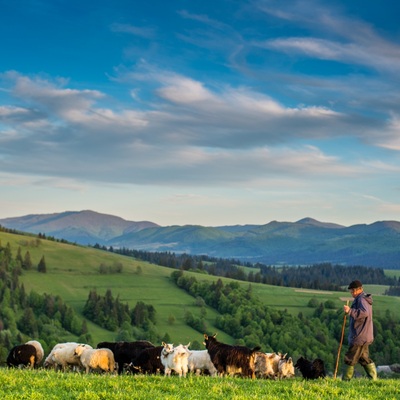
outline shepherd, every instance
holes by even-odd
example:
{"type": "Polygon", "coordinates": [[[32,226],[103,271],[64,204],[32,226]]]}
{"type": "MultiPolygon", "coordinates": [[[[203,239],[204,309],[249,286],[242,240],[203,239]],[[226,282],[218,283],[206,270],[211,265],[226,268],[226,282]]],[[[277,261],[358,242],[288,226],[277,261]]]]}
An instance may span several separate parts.
{"type": "Polygon", "coordinates": [[[349,347],[345,355],[344,361],[347,367],[342,379],[348,381],[354,376],[354,368],[357,363],[361,363],[369,378],[373,380],[377,380],[377,373],[375,364],[369,356],[369,345],[374,341],[373,330],[372,307],[373,300],[371,294],[366,294],[363,289],[362,283],[358,280],[354,280],[349,284],[348,288],[351,294],[354,299],[350,307],[344,304],[344,312],[349,315],[350,322],[348,340],[349,347]]]}

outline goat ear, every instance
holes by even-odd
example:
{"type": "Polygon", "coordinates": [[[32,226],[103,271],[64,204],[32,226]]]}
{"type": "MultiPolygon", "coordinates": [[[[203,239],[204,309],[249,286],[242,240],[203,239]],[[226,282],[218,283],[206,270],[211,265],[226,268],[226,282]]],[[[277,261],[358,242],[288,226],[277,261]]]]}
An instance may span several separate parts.
{"type": "Polygon", "coordinates": [[[214,339],[217,335],[217,333],[216,333],[213,335],[214,339]]]}
{"type": "Polygon", "coordinates": [[[162,344],[165,348],[166,344],[164,341],[163,342],[162,340],[162,344]]]}
{"type": "Polygon", "coordinates": [[[204,334],[204,338],[207,340],[208,339],[208,335],[206,334],[204,334]]]}

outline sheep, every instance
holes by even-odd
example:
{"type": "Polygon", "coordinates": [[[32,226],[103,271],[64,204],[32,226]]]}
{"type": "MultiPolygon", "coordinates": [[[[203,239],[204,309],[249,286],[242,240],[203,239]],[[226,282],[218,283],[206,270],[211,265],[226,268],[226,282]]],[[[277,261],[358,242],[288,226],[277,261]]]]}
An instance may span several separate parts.
{"type": "Polygon", "coordinates": [[[393,374],[393,370],[392,370],[390,365],[381,365],[383,366],[378,366],[376,367],[377,373],[392,374],[393,374]]]}
{"type": "Polygon", "coordinates": [[[164,347],[161,353],[161,362],[164,366],[164,372],[165,376],[170,376],[173,369],[177,374],[178,372],[179,377],[186,377],[188,370],[188,361],[189,353],[187,349],[190,345],[185,346],[181,345],[174,347],[173,344],[167,344],[163,342],[162,343],[164,347]]]}
{"type": "Polygon", "coordinates": [[[33,368],[36,362],[36,349],[33,345],[29,344],[18,345],[13,347],[10,351],[6,362],[9,367],[19,367],[24,366],[29,368],[33,368]]]}
{"type": "Polygon", "coordinates": [[[84,346],[89,349],[92,349],[92,346],[85,344],[81,344],[74,342],[68,342],[64,343],[60,343],[54,346],[52,350],[45,360],[44,365],[45,368],[53,367],[55,369],[61,368],[64,372],[71,366],[75,369],[79,369],[83,367],[79,359],[74,354],[75,350],[78,345],[84,346]]]}
{"type": "Polygon", "coordinates": [[[208,371],[211,376],[217,376],[217,371],[211,360],[210,356],[207,350],[189,350],[188,365],[188,369],[191,373],[195,372],[198,376],[203,371],[208,371]]]}
{"type": "Polygon", "coordinates": [[[34,346],[36,348],[36,352],[35,367],[38,367],[39,365],[42,361],[44,357],[44,351],[42,346],[41,343],[35,340],[31,340],[27,342],[24,344],[29,344],[34,346]]]}
{"type": "Polygon", "coordinates": [[[78,343],[74,342],[67,342],[65,343],[61,343],[54,345],[53,349],[50,352],[44,361],[43,365],[46,369],[47,368],[53,367],[54,369],[58,369],[58,367],[62,367],[62,365],[57,364],[54,358],[54,353],[59,349],[63,348],[67,346],[71,346],[75,345],[74,350],[78,343]]]}
{"type": "Polygon", "coordinates": [[[88,374],[90,370],[94,370],[99,369],[105,372],[109,372],[113,373],[115,368],[115,361],[113,352],[107,348],[93,349],[89,349],[82,345],[78,345],[75,350],[74,354],[80,359],[80,361],[88,374]]]}

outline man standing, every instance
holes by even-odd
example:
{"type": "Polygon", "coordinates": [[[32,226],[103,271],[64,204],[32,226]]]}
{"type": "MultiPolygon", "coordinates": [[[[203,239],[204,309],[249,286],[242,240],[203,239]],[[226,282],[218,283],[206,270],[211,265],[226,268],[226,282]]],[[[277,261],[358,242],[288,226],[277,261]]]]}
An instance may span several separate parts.
{"type": "Polygon", "coordinates": [[[345,355],[344,362],[348,366],[343,376],[343,380],[349,380],[353,377],[354,371],[354,367],[358,362],[362,365],[367,374],[370,379],[377,380],[377,375],[376,366],[369,356],[369,345],[374,341],[373,331],[372,308],[372,298],[371,294],[366,294],[363,289],[362,284],[359,280],[354,280],[349,284],[348,288],[354,299],[350,307],[344,304],[344,312],[350,315],[350,323],[348,341],[349,347],[345,355]]]}

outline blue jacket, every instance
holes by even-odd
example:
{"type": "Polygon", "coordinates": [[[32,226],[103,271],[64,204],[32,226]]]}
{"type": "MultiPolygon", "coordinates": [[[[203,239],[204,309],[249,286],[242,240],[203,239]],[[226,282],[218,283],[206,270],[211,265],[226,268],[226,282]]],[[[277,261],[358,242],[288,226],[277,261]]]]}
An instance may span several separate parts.
{"type": "Polygon", "coordinates": [[[350,321],[350,326],[348,339],[349,345],[363,345],[372,343],[374,339],[373,331],[372,308],[373,299],[371,294],[366,294],[362,291],[354,300],[349,311],[350,321]]]}

